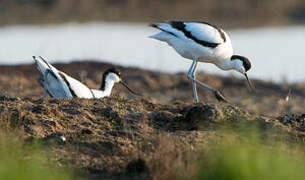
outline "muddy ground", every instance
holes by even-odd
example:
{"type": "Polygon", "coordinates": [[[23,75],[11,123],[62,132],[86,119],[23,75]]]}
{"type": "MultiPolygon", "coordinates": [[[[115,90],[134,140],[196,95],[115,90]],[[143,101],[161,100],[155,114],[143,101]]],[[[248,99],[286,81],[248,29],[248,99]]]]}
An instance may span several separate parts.
{"type": "MultiPolygon", "coordinates": [[[[59,167],[70,167],[86,179],[167,179],[175,177],[187,177],[197,169],[193,167],[200,158],[201,149],[222,138],[221,129],[230,127],[234,129],[246,129],[252,124],[256,124],[264,137],[273,134],[288,134],[284,141],[293,142],[303,141],[305,129],[305,83],[291,84],[284,83],[278,84],[256,80],[252,81],[255,86],[255,93],[250,93],[244,80],[237,79],[233,77],[223,77],[200,73],[196,76],[202,81],[220,90],[230,100],[231,104],[218,103],[214,96],[202,89],[198,88],[199,97],[202,103],[193,104],[191,83],[187,79],[184,73],[170,74],[148,71],[134,68],[118,67],[121,71],[124,79],[132,89],[142,94],[143,98],[130,95],[121,85],[115,85],[111,98],[89,100],[83,99],[64,100],[60,99],[42,98],[42,90],[37,84],[35,79],[38,72],[33,65],[20,65],[16,66],[0,66],[1,77],[0,82],[0,93],[1,126],[5,130],[17,132],[26,143],[43,142],[46,156],[59,167]]],[[[87,61],[89,62],[75,62],[68,64],[54,64],[57,68],[78,79],[82,79],[88,86],[98,89],[103,71],[114,65],[87,61]]]]}

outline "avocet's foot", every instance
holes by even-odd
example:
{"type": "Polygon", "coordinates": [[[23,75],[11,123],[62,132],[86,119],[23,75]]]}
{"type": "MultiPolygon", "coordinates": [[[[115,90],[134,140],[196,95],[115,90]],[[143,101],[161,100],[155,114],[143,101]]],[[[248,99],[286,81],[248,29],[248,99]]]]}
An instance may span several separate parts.
{"type": "Polygon", "coordinates": [[[216,98],[218,101],[227,103],[230,102],[226,100],[222,94],[218,91],[214,91],[214,94],[216,98]]]}

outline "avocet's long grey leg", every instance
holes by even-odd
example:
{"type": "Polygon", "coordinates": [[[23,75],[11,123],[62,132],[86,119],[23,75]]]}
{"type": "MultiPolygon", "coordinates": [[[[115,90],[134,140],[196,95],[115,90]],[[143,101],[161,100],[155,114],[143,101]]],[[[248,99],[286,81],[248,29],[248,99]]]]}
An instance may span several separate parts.
{"type": "Polygon", "coordinates": [[[195,60],[193,60],[193,62],[189,71],[187,75],[187,78],[191,80],[199,85],[204,88],[210,91],[214,94],[217,99],[217,100],[221,101],[228,102],[221,93],[217,90],[195,79],[195,76],[191,76],[193,75],[190,73],[194,73],[196,68],[195,64],[198,62],[195,60]],[[193,71],[190,70],[194,69],[193,70],[193,71]]]}
{"type": "MultiPolygon", "coordinates": [[[[198,103],[199,102],[198,97],[196,83],[195,81],[192,81],[193,92],[195,101],[195,103],[198,103]]],[[[195,73],[197,65],[197,60],[194,66],[192,74],[192,78],[195,79],[195,75],[196,71],[195,73]]]]}
{"type": "MultiPolygon", "coordinates": [[[[187,74],[187,76],[191,76],[193,78],[191,79],[195,79],[195,70],[197,66],[197,61],[195,60],[193,60],[192,64],[187,74]]],[[[199,102],[198,97],[196,85],[196,82],[193,80],[192,81],[192,86],[193,90],[194,102],[197,103],[199,102]]]]}
{"type": "MultiPolygon", "coordinates": [[[[197,100],[196,99],[197,103],[196,101],[197,104],[199,102],[198,98],[197,89],[196,82],[194,81],[192,81],[193,86],[193,90],[195,93],[195,97],[197,100]]],[[[196,62],[193,69],[192,75],[193,79],[196,79],[196,75],[195,77],[196,73],[196,70],[198,62],[196,60],[196,62]]]]}

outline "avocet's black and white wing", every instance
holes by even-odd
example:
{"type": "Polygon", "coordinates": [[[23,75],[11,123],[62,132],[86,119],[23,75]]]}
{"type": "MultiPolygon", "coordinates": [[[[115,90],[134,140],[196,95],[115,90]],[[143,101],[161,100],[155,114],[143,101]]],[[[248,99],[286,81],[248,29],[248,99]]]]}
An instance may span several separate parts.
{"type": "Polygon", "coordinates": [[[95,98],[94,94],[93,94],[92,90],[85,85],[79,81],[66,74],[62,72],[62,77],[68,85],[71,93],[72,93],[73,97],[84,98],[95,98]]]}
{"type": "Polygon", "coordinates": [[[33,58],[37,67],[37,68],[41,73],[43,77],[39,82],[43,87],[44,89],[44,95],[46,91],[51,97],[58,98],[71,98],[73,97],[70,91],[68,86],[60,76],[59,71],[45,60],[41,57],[37,57],[33,56],[33,58]]]}
{"type": "Polygon", "coordinates": [[[163,31],[160,33],[152,36],[150,37],[154,38],[167,41],[164,36],[168,35],[176,37],[181,39],[186,40],[186,39],[191,40],[205,47],[214,48],[221,44],[226,42],[227,41],[227,37],[224,31],[221,29],[213,25],[207,23],[191,22],[171,21],[173,22],[157,24],[152,24],[151,26],[163,31]]]}
{"type": "Polygon", "coordinates": [[[85,85],[79,81],[62,72],[58,70],[41,57],[33,57],[36,63],[38,69],[42,74],[44,78],[43,77],[44,84],[44,88],[47,88],[48,93],[53,97],[56,98],[70,98],[74,97],[85,98],[94,98],[94,95],[92,91],[85,85]]]}

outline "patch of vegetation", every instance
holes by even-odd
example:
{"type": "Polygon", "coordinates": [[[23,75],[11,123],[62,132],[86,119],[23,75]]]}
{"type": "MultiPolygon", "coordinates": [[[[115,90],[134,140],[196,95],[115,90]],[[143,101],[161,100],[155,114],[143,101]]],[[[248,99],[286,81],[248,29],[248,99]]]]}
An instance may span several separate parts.
{"type": "Polygon", "coordinates": [[[232,142],[232,139],[223,142],[218,145],[211,148],[205,152],[203,160],[199,168],[198,173],[195,179],[206,180],[254,180],[258,179],[265,180],[285,180],[289,179],[300,180],[305,179],[305,169],[304,156],[299,152],[294,151],[283,144],[274,146],[266,145],[252,138],[246,138],[246,139],[232,142]]]}
{"type": "Polygon", "coordinates": [[[0,179],[7,180],[42,180],[40,179],[48,180],[52,180],[56,179],[65,180],[72,179],[72,176],[67,172],[65,168],[61,169],[52,167],[51,165],[47,163],[47,159],[42,155],[39,149],[22,145],[22,143],[14,138],[7,138],[1,134],[0,139],[0,156],[1,154],[0,163],[0,179]]]}

